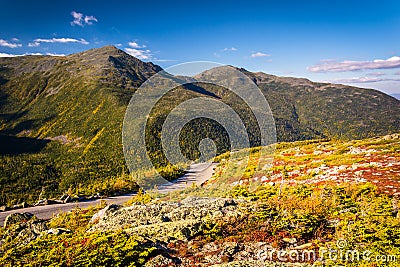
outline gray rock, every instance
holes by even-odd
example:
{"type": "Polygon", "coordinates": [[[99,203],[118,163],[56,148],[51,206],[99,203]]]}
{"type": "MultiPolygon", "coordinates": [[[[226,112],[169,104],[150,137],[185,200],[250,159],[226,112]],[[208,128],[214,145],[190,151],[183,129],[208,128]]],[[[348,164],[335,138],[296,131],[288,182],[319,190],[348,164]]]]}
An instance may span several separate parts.
{"type": "Polygon", "coordinates": [[[64,228],[52,228],[46,231],[47,234],[59,235],[64,233],[68,234],[73,232],[72,231],[68,229],[64,228]]]}
{"type": "Polygon", "coordinates": [[[36,206],[53,205],[54,204],[62,204],[63,202],[59,200],[47,199],[42,199],[40,200],[36,203],[33,205],[36,206]]]}
{"type": "Polygon", "coordinates": [[[136,203],[129,207],[125,207],[113,209],[107,207],[96,214],[92,217],[91,222],[94,223],[88,231],[90,232],[99,231],[106,231],[122,229],[127,233],[140,236],[155,242],[159,241],[168,243],[177,240],[187,241],[200,234],[206,229],[210,221],[216,221],[222,218],[236,218],[240,216],[242,211],[237,202],[233,199],[221,198],[190,197],[180,202],[154,202],[147,204],[140,204],[136,203]]]}
{"type": "Polygon", "coordinates": [[[40,200],[34,204],[34,206],[38,206],[47,205],[47,199],[42,199],[40,200]]]}
{"type": "Polygon", "coordinates": [[[145,267],[151,267],[168,266],[176,266],[173,260],[164,256],[160,254],[146,262],[145,267]]]}
{"type": "Polygon", "coordinates": [[[15,244],[21,245],[25,245],[35,239],[42,234],[42,232],[46,231],[47,230],[47,226],[45,221],[36,219],[35,216],[28,221],[22,221],[9,225],[7,229],[6,235],[14,240],[15,244]]]}
{"type": "Polygon", "coordinates": [[[93,215],[89,223],[95,223],[99,221],[104,218],[104,217],[110,213],[119,209],[119,206],[114,204],[112,204],[107,206],[93,215]]]}
{"type": "Polygon", "coordinates": [[[33,214],[26,212],[24,213],[15,213],[8,215],[5,219],[4,223],[4,227],[7,227],[13,224],[19,223],[22,222],[29,221],[33,216],[33,214]]]}
{"type": "Polygon", "coordinates": [[[20,203],[22,204],[18,204],[11,207],[11,209],[15,210],[17,209],[21,209],[29,207],[28,203],[24,202],[20,203]]]}
{"type": "Polygon", "coordinates": [[[23,203],[12,206],[12,209],[20,209],[30,207],[28,206],[30,205],[25,202],[21,202],[23,203]]]}
{"type": "Polygon", "coordinates": [[[35,220],[33,221],[32,221],[28,224],[33,233],[36,233],[34,234],[38,235],[47,230],[48,229],[45,221],[41,220],[35,220]]]}
{"type": "Polygon", "coordinates": [[[228,207],[226,206],[236,205],[236,203],[233,199],[225,198],[214,198],[202,197],[190,196],[185,199],[181,201],[181,204],[185,206],[194,207],[202,207],[212,205],[210,206],[228,207]]]}
{"type": "Polygon", "coordinates": [[[144,225],[156,224],[168,222],[175,222],[189,220],[194,221],[202,220],[208,217],[213,219],[220,218],[223,216],[234,217],[238,215],[238,209],[235,201],[231,199],[217,198],[207,198],[191,197],[179,202],[171,202],[151,203],[146,205],[138,204],[134,204],[129,207],[125,207],[117,210],[110,207],[105,208],[93,216],[91,221],[92,223],[98,221],[98,223],[92,227],[92,230],[113,230],[128,227],[136,227],[144,225]],[[109,210],[113,211],[111,214],[109,210]]]}

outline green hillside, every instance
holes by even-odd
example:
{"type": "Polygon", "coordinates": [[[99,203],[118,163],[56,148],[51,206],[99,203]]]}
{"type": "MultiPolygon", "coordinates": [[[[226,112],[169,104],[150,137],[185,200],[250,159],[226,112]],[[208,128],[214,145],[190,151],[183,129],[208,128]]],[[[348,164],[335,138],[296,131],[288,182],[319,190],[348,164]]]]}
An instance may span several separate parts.
{"type": "Polygon", "coordinates": [[[207,266],[333,266],[393,266],[399,266],[400,240],[400,204],[399,200],[400,148],[400,133],[360,140],[342,141],[312,140],[279,143],[276,147],[275,158],[271,170],[258,170],[252,179],[242,179],[225,167],[229,161],[245,168],[245,158],[223,161],[224,154],[215,160],[220,161],[212,180],[205,186],[188,188],[163,194],[155,192],[139,193],[122,206],[102,204],[88,209],[76,208],[70,212],[58,214],[49,220],[21,217],[9,221],[6,228],[0,227],[0,262],[5,266],[42,266],[56,263],[67,266],[98,265],[115,266],[207,266]],[[280,257],[272,251],[283,251],[280,257]],[[54,230],[62,233],[51,234],[54,230]]]}
{"type": "Polygon", "coordinates": [[[262,73],[253,73],[243,70],[245,74],[252,78],[265,95],[270,105],[276,121],[278,138],[281,141],[293,141],[313,138],[358,139],[398,132],[400,128],[400,101],[381,92],[373,89],[367,89],[335,84],[312,82],[306,79],[286,77],[279,77],[262,73]]]}
{"type": "MultiPolygon", "coordinates": [[[[159,66],[141,61],[112,46],[108,46],[63,57],[29,56],[0,59],[0,137],[1,141],[0,158],[0,204],[13,204],[24,201],[36,201],[39,195],[50,197],[56,196],[69,189],[79,194],[126,192],[135,189],[134,180],[127,173],[122,152],[121,131],[126,107],[133,93],[146,79],[161,70],[159,66]]],[[[289,141],[322,138],[349,139],[381,135],[400,131],[400,101],[377,91],[337,85],[315,83],[302,79],[278,77],[261,73],[252,73],[241,70],[258,84],[268,100],[276,121],[278,141],[289,141]]],[[[251,117],[237,97],[230,95],[222,88],[196,83],[176,89],[159,104],[160,109],[149,126],[155,128],[154,135],[149,137],[149,152],[154,154],[155,161],[163,168],[168,164],[160,153],[160,141],[157,135],[168,111],[181,102],[194,97],[203,96],[220,99],[238,110],[244,120],[251,122],[251,117]]],[[[192,122],[192,127],[186,127],[182,133],[181,142],[184,151],[192,160],[199,156],[197,148],[199,140],[208,137],[216,139],[220,153],[227,151],[226,133],[211,121],[199,120],[192,122]]],[[[248,133],[256,135],[256,131],[249,122],[248,133]]],[[[176,177],[176,173],[171,173],[170,177],[176,177]]]]}
{"type": "MultiPolygon", "coordinates": [[[[2,77],[0,110],[1,128],[0,136],[2,143],[0,177],[1,184],[0,203],[22,200],[34,200],[44,187],[49,194],[58,194],[69,187],[78,188],[80,183],[85,188],[94,183],[106,189],[117,182],[116,180],[125,170],[121,140],[122,122],[126,106],[134,90],[146,79],[162,69],[151,63],[144,63],[113,47],[104,47],[65,57],[30,56],[17,58],[4,58],[0,60],[2,77]],[[93,182],[100,179],[101,183],[93,182]]],[[[120,187],[133,188],[122,180],[120,187]]],[[[102,188],[89,189],[89,191],[102,191],[102,188]]]]}

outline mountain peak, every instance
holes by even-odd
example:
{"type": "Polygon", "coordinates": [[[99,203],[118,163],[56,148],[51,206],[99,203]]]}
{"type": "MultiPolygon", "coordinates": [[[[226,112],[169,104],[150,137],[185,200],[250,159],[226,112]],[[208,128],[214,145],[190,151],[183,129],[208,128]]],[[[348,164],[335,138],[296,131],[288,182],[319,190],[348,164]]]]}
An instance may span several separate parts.
{"type": "Polygon", "coordinates": [[[108,45],[106,46],[102,46],[104,47],[90,49],[86,51],[81,52],[69,55],[69,57],[74,58],[78,58],[84,60],[94,61],[95,60],[99,60],[100,58],[108,60],[109,55],[110,56],[119,56],[128,55],[128,54],[112,45],[108,45]]]}
{"type": "Polygon", "coordinates": [[[85,51],[86,52],[93,51],[91,52],[102,53],[106,53],[111,55],[112,54],[126,54],[123,50],[119,49],[113,45],[107,45],[102,47],[96,48],[95,48],[85,51]]]}
{"type": "Polygon", "coordinates": [[[93,77],[100,77],[101,80],[107,84],[117,84],[122,87],[137,87],[150,77],[163,69],[160,67],[150,62],[144,62],[137,58],[132,56],[112,45],[108,45],[100,48],[95,48],[82,52],[74,54],[68,56],[68,58],[76,62],[79,69],[84,69],[93,77]]]}

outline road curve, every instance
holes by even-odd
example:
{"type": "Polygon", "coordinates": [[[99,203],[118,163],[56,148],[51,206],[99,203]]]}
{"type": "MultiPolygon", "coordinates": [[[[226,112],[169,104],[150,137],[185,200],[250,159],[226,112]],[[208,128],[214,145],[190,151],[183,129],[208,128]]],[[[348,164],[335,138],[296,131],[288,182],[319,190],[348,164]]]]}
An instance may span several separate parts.
{"type": "MultiPolygon", "coordinates": [[[[158,191],[161,193],[165,193],[177,190],[180,190],[195,183],[195,184],[200,185],[211,178],[216,164],[212,163],[200,163],[191,165],[186,174],[173,182],[160,186],[158,191]]],[[[85,208],[99,204],[101,200],[97,199],[95,200],[62,204],[58,204],[41,206],[37,206],[1,212],[0,213],[0,226],[2,226],[6,217],[10,214],[28,212],[33,214],[42,219],[48,219],[57,213],[70,211],[76,207],[85,208]]],[[[122,204],[131,199],[134,194],[129,194],[120,196],[104,198],[107,204],[122,204]]]]}
{"type": "Polygon", "coordinates": [[[213,174],[215,166],[218,164],[216,163],[209,163],[200,163],[191,165],[188,169],[186,174],[172,182],[164,184],[165,185],[158,186],[158,193],[166,193],[177,190],[181,190],[192,185],[194,182],[197,186],[202,184],[209,179],[210,179],[213,174]]]}

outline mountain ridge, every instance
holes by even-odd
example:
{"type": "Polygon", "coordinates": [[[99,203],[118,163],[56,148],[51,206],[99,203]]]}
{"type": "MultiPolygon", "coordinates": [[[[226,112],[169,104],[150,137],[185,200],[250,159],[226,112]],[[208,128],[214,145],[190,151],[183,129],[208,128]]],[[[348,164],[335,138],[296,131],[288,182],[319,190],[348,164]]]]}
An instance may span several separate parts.
{"type": "MultiPolygon", "coordinates": [[[[121,141],[122,124],[126,108],[132,95],[145,80],[162,69],[156,64],[143,62],[112,46],[108,46],[62,57],[40,56],[30,56],[0,59],[0,142],[10,144],[22,144],[18,146],[2,146],[0,156],[0,203],[13,203],[36,199],[44,187],[49,196],[72,188],[82,194],[122,192],[135,188],[134,179],[127,174],[121,141]]],[[[240,69],[258,85],[268,101],[275,118],[278,141],[291,141],[323,138],[338,139],[354,139],[400,132],[400,101],[374,90],[369,90],[341,85],[316,83],[300,78],[285,78],[263,73],[254,73],[240,69]]],[[[165,111],[192,97],[218,97],[240,107],[240,103],[226,95],[222,95],[218,88],[197,83],[192,79],[183,79],[193,82],[193,86],[183,86],[164,100],[165,111]]],[[[209,125],[204,126],[197,120],[194,133],[188,132],[184,139],[189,150],[196,150],[199,138],[203,137],[204,131],[213,132],[209,125]]],[[[219,129],[213,134],[221,142],[225,142],[223,131],[219,129]]],[[[166,114],[162,113],[156,122],[160,127],[166,114]]],[[[157,156],[160,148],[155,147],[153,153],[157,156]]]]}

